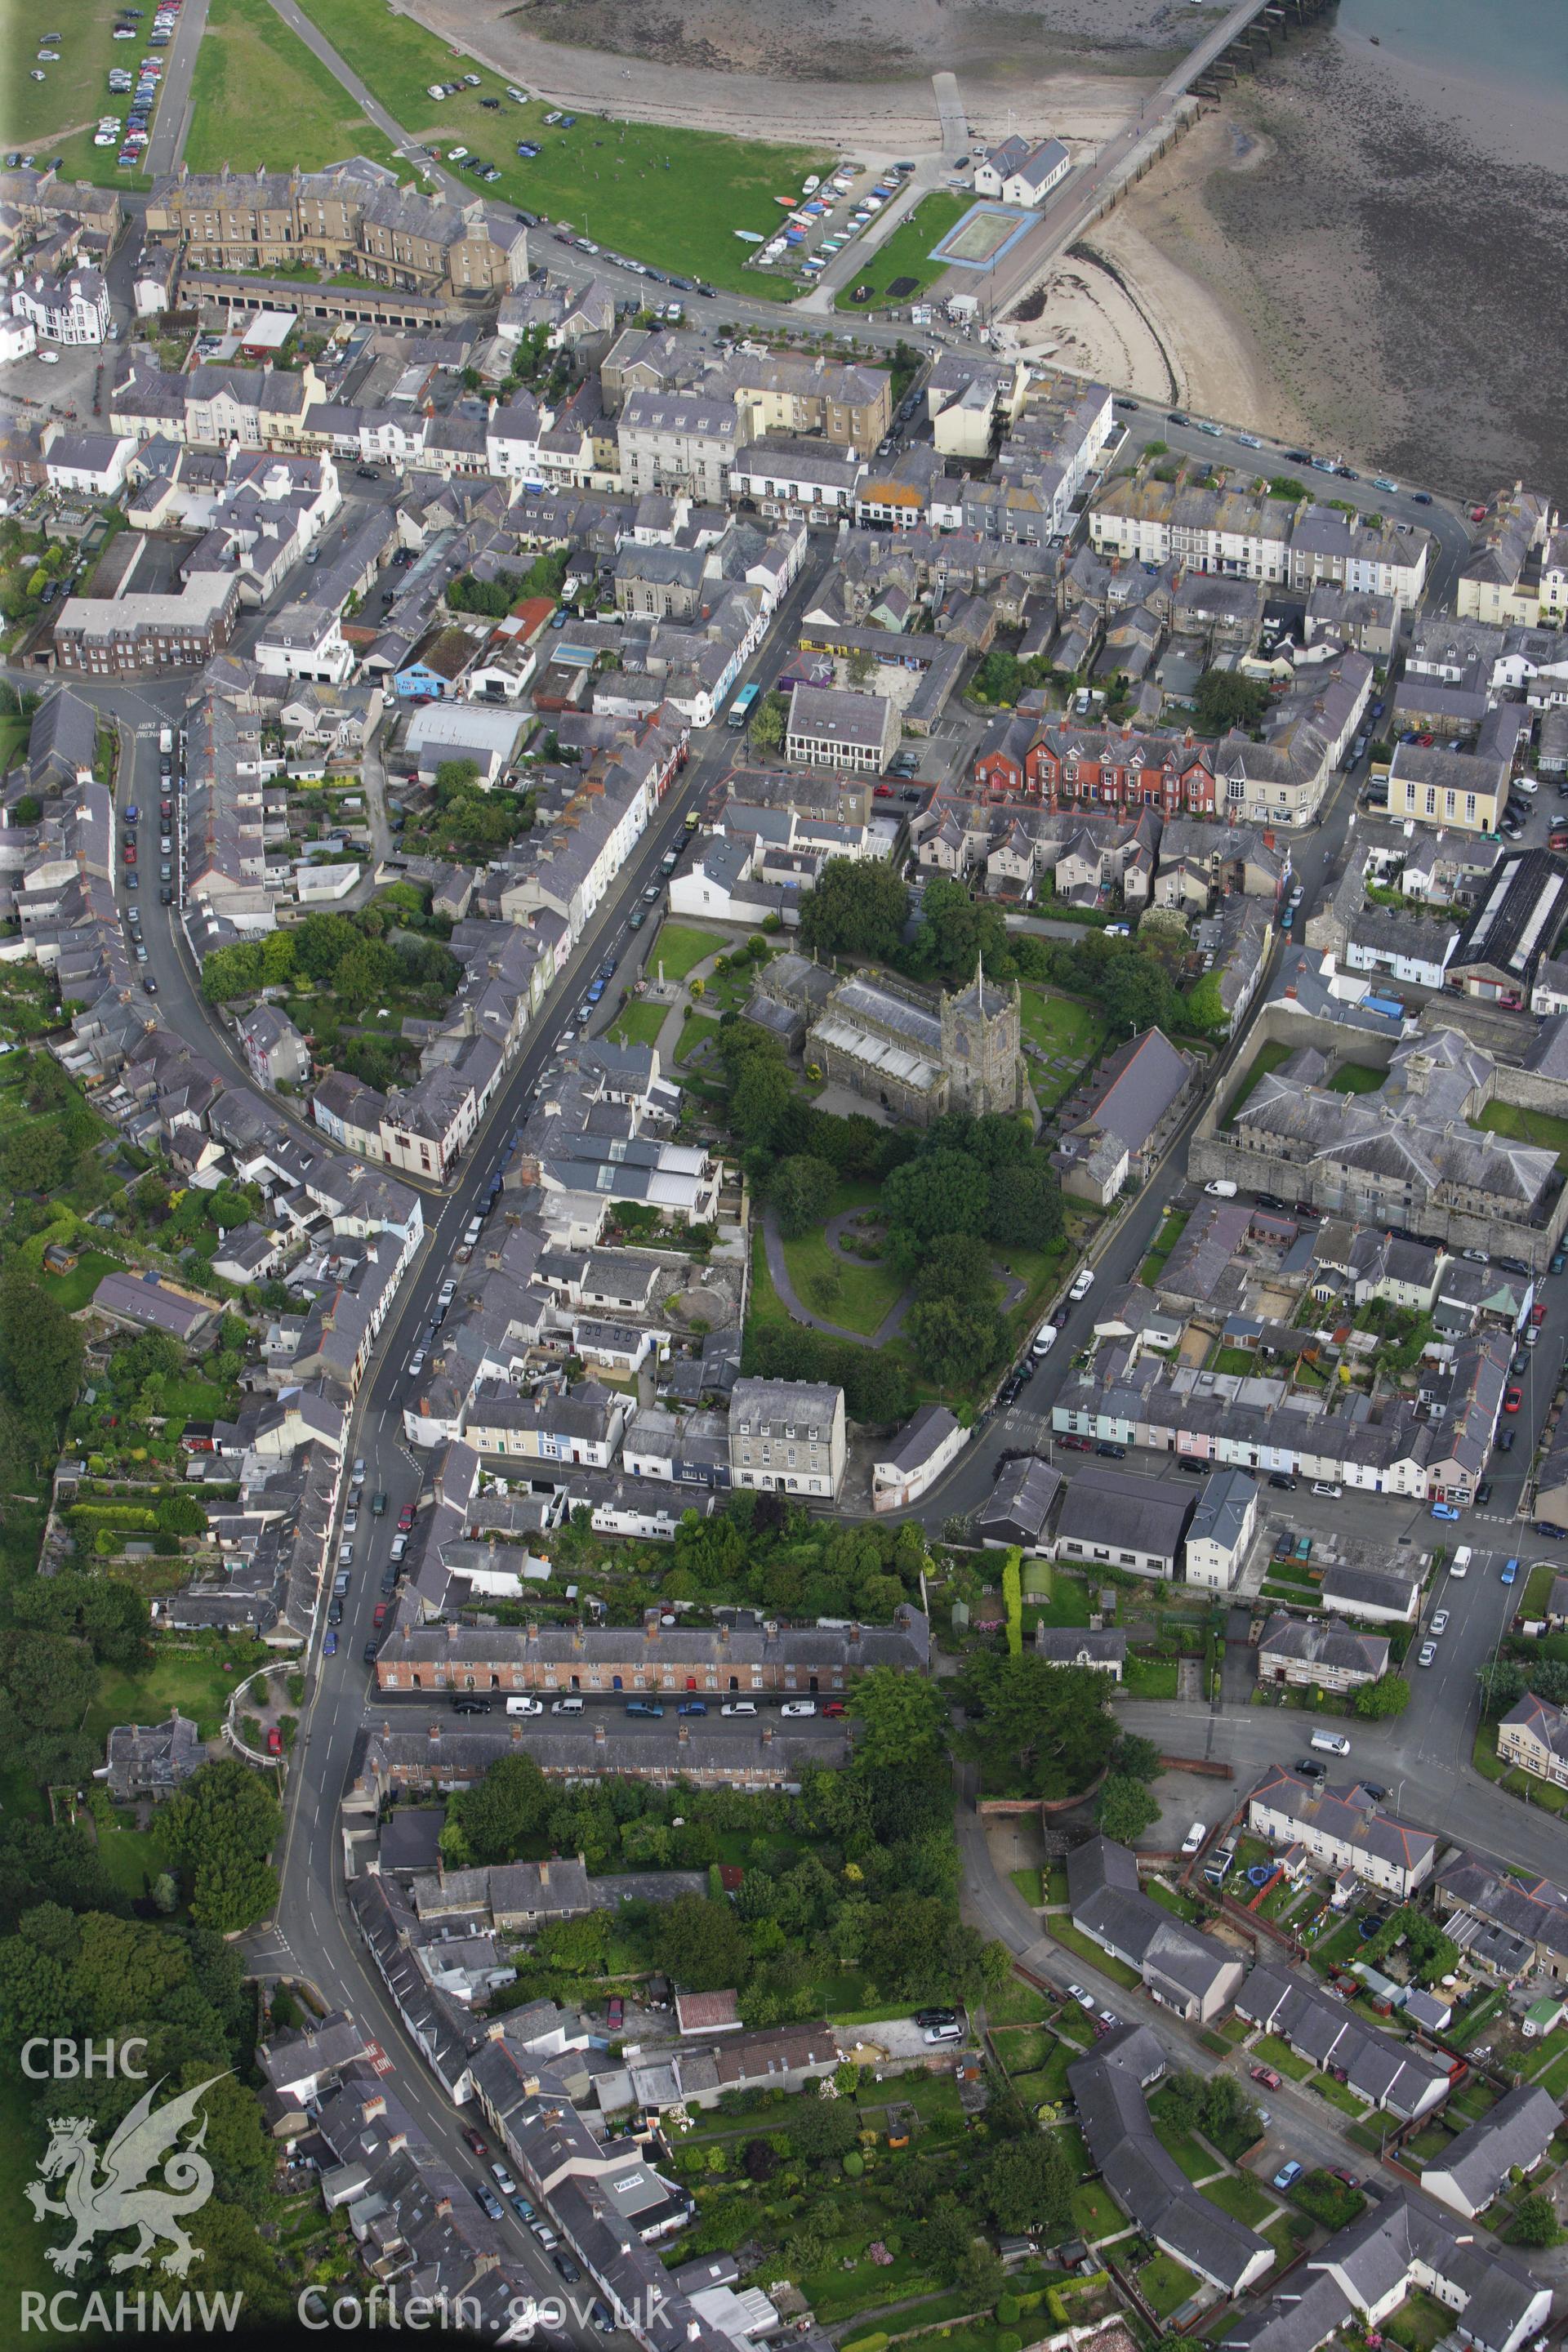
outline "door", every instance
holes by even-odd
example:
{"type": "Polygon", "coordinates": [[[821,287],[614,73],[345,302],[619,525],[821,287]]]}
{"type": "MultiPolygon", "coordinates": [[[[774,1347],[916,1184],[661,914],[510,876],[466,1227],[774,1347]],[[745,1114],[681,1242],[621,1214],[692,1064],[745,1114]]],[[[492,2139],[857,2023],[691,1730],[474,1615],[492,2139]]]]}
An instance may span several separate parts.
{"type": "Polygon", "coordinates": [[[619,1692],[623,1687],[623,1677],[617,1674],[612,1677],[612,1686],[614,1690],[619,1692]]]}

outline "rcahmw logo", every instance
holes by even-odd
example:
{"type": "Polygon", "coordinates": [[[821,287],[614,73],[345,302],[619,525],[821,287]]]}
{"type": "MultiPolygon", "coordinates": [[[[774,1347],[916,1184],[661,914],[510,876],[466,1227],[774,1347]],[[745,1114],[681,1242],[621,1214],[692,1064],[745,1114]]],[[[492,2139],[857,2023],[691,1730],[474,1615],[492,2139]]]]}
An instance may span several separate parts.
{"type": "MultiPolygon", "coordinates": [[[[208,2125],[201,2103],[219,2074],[153,2107],[155,2083],[135,2102],[100,2153],[94,2144],[92,2119],[78,2115],[54,2116],[38,2177],[24,2189],[37,2221],[64,2220],[73,2226],[68,2243],[45,2248],[46,2260],[57,2270],[74,2277],[100,2237],[134,2231],[135,2242],[109,2256],[107,2268],[115,2273],[154,2265],[180,2279],[205,2255],[183,2226],[212,2197],[213,2168],[202,2152],[208,2125]],[[51,2198],[46,2184],[58,2181],[61,2193],[51,2198]]],[[[78,2317],[61,2316],[58,2307],[83,2303],[77,2294],[46,2296],[30,2291],[22,2295],[23,2326],[58,2329],[188,2326],[192,2296],[89,2296],[78,2317]]],[[[32,2081],[86,2080],[97,2074],[146,2081],[144,2040],[96,2044],[37,2037],[23,2044],[22,2072],[32,2081]]],[[[236,2325],[241,2297],[201,2294],[195,2298],[205,2326],[236,2325]]]]}

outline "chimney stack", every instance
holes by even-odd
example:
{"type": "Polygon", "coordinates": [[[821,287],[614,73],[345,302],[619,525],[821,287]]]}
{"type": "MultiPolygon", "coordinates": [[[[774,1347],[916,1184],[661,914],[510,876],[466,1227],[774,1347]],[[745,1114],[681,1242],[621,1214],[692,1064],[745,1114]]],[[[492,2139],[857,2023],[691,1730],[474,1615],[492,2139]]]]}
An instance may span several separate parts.
{"type": "Polygon", "coordinates": [[[677,1736],[679,1744],[684,1745],[689,1743],[689,1725],[684,1721],[678,1726],[677,1736]]]}
{"type": "Polygon", "coordinates": [[[605,1743],[607,1735],[603,1723],[595,1722],[594,1728],[594,1742],[596,1747],[602,1746],[605,1743]]]}
{"type": "Polygon", "coordinates": [[[550,1867],[549,1859],[542,1859],[538,1866],[539,1870],[539,1882],[542,1889],[547,1888],[550,1883],[550,1867]]]}

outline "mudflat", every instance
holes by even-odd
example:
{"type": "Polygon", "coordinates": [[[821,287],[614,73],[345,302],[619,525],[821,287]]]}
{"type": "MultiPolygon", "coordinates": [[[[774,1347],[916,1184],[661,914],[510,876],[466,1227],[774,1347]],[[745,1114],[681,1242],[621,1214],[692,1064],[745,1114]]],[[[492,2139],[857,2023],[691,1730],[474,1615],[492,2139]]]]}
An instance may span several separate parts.
{"type": "Polygon", "coordinates": [[[1301,437],[1404,481],[1477,496],[1520,477],[1551,488],[1568,462],[1568,425],[1549,359],[1568,334],[1568,185],[1563,112],[1484,83],[1394,58],[1376,43],[1331,26],[1312,32],[1246,81],[1165,157],[1088,242],[1121,272],[1125,291],[1082,256],[1064,260],[1033,341],[1078,331],[1068,362],[1103,368],[1135,390],[1180,397],[1215,415],[1301,437]],[[1203,323],[1222,321],[1223,360],[1203,323]]]}

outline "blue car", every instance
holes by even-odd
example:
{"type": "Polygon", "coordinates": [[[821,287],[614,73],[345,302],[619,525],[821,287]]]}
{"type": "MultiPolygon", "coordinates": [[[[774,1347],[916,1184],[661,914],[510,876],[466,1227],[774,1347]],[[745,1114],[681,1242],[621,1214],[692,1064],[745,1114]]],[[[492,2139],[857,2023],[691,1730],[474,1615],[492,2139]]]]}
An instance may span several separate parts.
{"type": "Polygon", "coordinates": [[[1521,1561],[1516,1558],[1511,1558],[1507,1560],[1501,1575],[1501,1582],[1506,1586],[1511,1586],[1516,1580],[1521,1561]]]}
{"type": "Polygon", "coordinates": [[[1434,1520],[1458,1523],[1461,1512],[1455,1507],[1444,1502],[1433,1503],[1430,1515],[1434,1520]]]}
{"type": "Polygon", "coordinates": [[[604,994],[605,984],[602,979],[595,979],[586,992],[586,1001],[591,1004],[596,1004],[604,994]]]}
{"type": "Polygon", "coordinates": [[[335,1655],[338,1644],[338,1636],[336,1629],[329,1629],[326,1633],[323,1647],[323,1654],[328,1657],[335,1655]]]}
{"type": "Polygon", "coordinates": [[[643,1700],[632,1700],[627,1703],[625,1711],[628,1717],[662,1718],[665,1711],[662,1705],[657,1702],[643,1700]]]}
{"type": "Polygon", "coordinates": [[[699,1699],[681,1702],[678,1708],[678,1714],[682,1717],[705,1717],[708,1712],[707,1705],[699,1699]]]}
{"type": "Polygon", "coordinates": [[[1291,2160],[1282,2167],[1279,2172],[1273,2177],[1272,2185],[1277,2190],[1284,2191],[1289,2189],[1302,2174],[1303,2167],[1299,2161],[1291,2160]]]}

